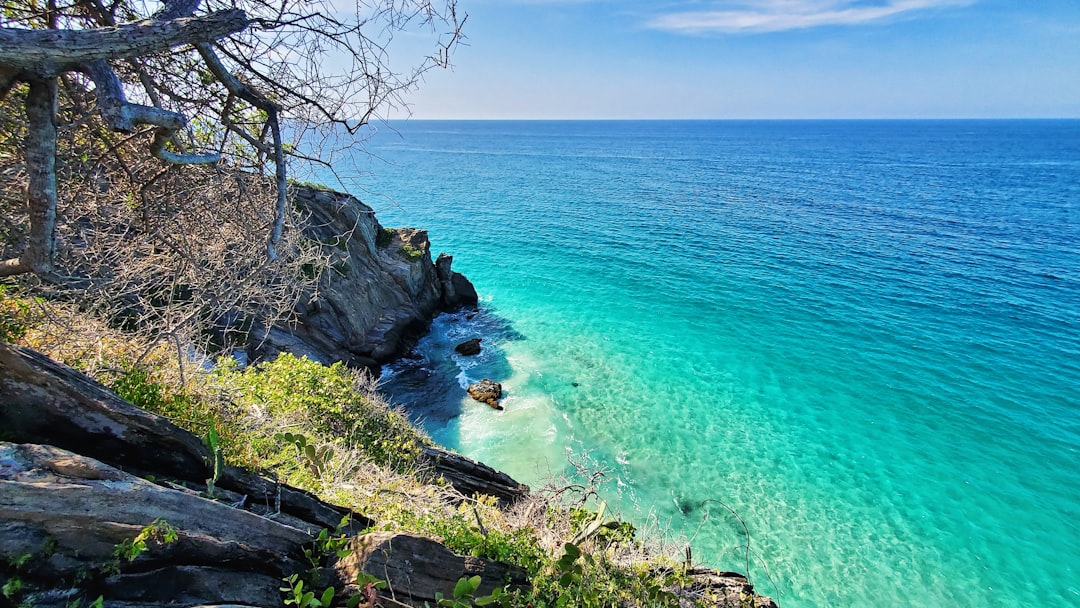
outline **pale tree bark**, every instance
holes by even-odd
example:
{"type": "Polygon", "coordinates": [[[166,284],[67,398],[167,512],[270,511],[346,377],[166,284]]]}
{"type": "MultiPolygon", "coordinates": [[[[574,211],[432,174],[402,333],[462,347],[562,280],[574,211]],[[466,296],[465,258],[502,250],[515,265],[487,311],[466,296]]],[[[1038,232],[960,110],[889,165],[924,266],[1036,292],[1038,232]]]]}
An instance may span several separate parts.
{"type": "Polygon", "coordinates": [[[13,67],[41,75],[55,75],[61,71],[69,71],[86,62],[103,59],[123,59],[159,53],[181,45],[217,39],[244,29],[249,25],[243,10],[234,9],[215,13],[202,17],[183,17],[166,20],[153,19],[112,27],[78,30],[0,28],[0,65],[13,67]]]}
{"type": "Polygon", "coordinates": [[[27,136],[25,144],[25,159],[28,175],[27,202],[29,210],[30,228],[26,249],[20,257],[0,262],[0,277],[29,272],[44,275],[52,271],[55,243],[57,194],[56,179],[56,161],[57,139],[55,112],[57,96],[56,78],[30,79],[26,104],[27,126],[27,136]]]}

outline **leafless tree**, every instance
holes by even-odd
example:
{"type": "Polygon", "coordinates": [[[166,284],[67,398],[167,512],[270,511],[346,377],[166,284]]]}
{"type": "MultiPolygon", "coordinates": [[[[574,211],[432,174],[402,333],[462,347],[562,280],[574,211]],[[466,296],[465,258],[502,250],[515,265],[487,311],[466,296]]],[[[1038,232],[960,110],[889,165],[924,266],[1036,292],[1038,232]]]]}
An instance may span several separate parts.
{"type": "Polygon", "coordinates": [[[296,162],[316,163],[332,171],[334,157],[369,121],[396,107],[427,70],[445,66],[462,33],[455,0],[355,0],[347,6],[334,0],[21,0],[0,0],[0,212],[0,247],[8,258],[0,260],[0,277],[22,275],[58,290],[70,288],[109,295],[101,300],[142,312],[181,303],[170,324],[221,313],[244,301],[262,302],[281,311],[319,272],[319,250],[288,227],[302,221],[288,203],[288,174],[296,162]],[[422,31],[432,46],[403,71],[391,65],[392,48],[399,33],[422,31]],[[329,138],[339,146],[320,147],[329,138]]]}

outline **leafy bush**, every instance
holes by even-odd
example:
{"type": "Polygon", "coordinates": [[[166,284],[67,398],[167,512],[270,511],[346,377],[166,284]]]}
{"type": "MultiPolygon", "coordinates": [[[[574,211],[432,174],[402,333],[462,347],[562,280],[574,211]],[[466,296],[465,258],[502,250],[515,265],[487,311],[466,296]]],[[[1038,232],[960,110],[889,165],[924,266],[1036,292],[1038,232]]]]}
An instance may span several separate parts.
{"type": "Polygon", "coordinates": [[[402,247],[401,251],[407,259],[410,263],[419,259],[423,256],[423,252],[417,249],[410,244],[406,243],[402,247]]]}
{"type": "Polygon", "coordinates": [[[7,342],[15,342],[24,336],[30,327],[36,320],[29,301],[23,298],[16,297],[10,287],[5,285],[0,285],[0,341],[7,342]]]}
{"type": "MultiPolygon", "coordinates": [[[[216,383],[231,396],[232,401],[242,408],[278,421],[278,425],[295,424],[315,437],[299,448],[303,452],[310,443],[315,451],[320,451],[315,444],[339,441],[359,449],[376,464],[398,468],[408,467],[413,464],[428,441],[401,413],[390,408],[375,394],[372,380],[338,362],[329,366],[289,354],[282,354],[274,360],[241,370],[234,364],[222,361],[214,375],[216,383]]],[[[274,439],[275,433],[262,432],[263,445],[268,440],[280,450],[287,447],[295,451],[296,437],[274,439]]]]}
{"type": "Polygon", "coordinates": [[[390,245],[395,235],[396,230],[389,228],[381,227],[376,235],[376,245],[381,248],[384,248],[390,245]]]}

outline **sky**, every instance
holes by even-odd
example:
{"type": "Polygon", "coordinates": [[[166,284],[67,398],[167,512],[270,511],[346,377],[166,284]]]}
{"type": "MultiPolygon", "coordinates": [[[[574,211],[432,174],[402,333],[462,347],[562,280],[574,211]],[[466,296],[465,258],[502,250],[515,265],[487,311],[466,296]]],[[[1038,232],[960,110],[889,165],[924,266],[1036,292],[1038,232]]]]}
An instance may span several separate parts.
{"type": "MultiPolygon", "coordinates": [[[[467,14],[465,44],[454,51],[452,70],[432,70],[409,100],[413,119],[933,118],[1080,117],[1080,0],[458,0],[458,12],[467,14]]],[[[405,117],[402,109],[388,115],[390,119],[405,117]]]]}

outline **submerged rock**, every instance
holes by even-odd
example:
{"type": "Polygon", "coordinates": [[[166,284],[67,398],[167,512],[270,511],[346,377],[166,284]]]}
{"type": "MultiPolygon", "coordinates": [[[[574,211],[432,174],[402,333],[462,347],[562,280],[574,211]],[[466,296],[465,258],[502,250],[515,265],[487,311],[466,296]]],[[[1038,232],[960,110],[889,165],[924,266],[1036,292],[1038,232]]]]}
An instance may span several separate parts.
{"type": "Polygon", "coordinates": [[[500,383],[485,378],[479,382],[473,384],[468,387],[468,392],[471,397],[479,402],[486,403],[496,409],[501,410],[504,408],[498,403],[502,393],[502,387],[500,383]]]}
{"type": "Polygon", "coordinates": [[[481,338],[472,338],[455,346],[455,351],[466,356],[473,356],[478,355],[481,351],[481,338]]]}

